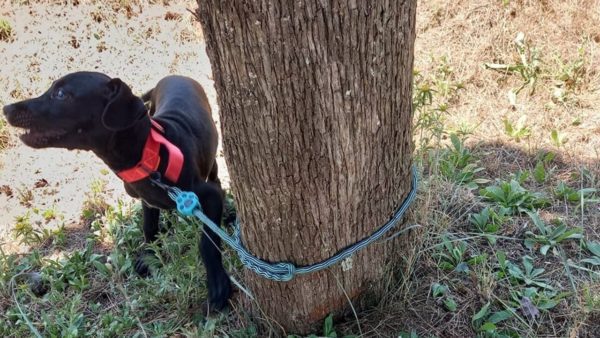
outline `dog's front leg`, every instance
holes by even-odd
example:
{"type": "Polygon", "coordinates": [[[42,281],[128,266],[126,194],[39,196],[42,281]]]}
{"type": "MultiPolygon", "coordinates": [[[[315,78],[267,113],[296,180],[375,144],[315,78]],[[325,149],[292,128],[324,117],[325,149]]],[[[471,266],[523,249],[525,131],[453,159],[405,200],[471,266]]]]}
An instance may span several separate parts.
{"type": "MultiPolygon", "coordinates": [[[[223,266],[221,252],[220,238],[205,225],[201,240],[200,247],[202,259],[206,269],[207,275],[207,282],[210,311],[214,310],[219,311],[225,307],[231,294],[231,283],[223,266]]],[[[220,226],[223,209],[223,195],[219,187],[215,183],[202,183],[196,192],[202,206],[203,212],[216,224],[220,226]]]]}
{"type": "MultiPolygon", "coordinates": [[[[150,243],[155,241],[159,230],[159,220],[160,210],[152,207],[143,202],[142,201],[143,217],[143,230],[145,241],[146,243],[150,243]]],[[[148,265],[145,261],[146,257],[153,255],[152,251],[146,248],[139,254],[135,264],[135,269],[137,273],[141,276],[148,276],[150,272],[148,265]]]]}

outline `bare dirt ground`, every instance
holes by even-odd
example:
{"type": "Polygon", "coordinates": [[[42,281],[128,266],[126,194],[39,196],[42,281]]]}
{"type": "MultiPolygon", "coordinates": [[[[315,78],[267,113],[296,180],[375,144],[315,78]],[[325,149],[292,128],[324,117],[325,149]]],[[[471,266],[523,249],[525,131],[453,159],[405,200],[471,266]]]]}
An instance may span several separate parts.
{"type": "MultiPolygon", "coordinates": [[[[169,1],[167,5],[129,2],[130,7],[96,1],[70,1],[65,5],[60,2],[41,2],[24,5],[14,1],[1,1],[0,17],[8,20],[13,28],[12,39],[0,42],[0,105],[40,95],[50,86],[51,82],[70,72],[86,70],[102,72],[120,78],[132,87],[133,91],[140,94],[151,88],[163,77],[170,74],[180,74],[193,77],[203,85],[214,109],[214,117],[218,122],[218,113],[209,62],[204,51],[200,27],[188,9],[194,9],[195,2],[188,1],[169,1]]],[[[106,185],[103,192],[110,204],[119,199],[128,200],[121,183],[93,153],[58,149],[33,150],[18,141],[17,131],[11,128],[8,148],[0,152],[0,217],[0,239],[6,252],[13,252],[27,248],[14,242],[12,232],[16,217],[27,215],[39,227],[51,228],[64,223],[68,227],[78,227],[85,200],[91,192],[93,182],[103,181],[106,185]],[[47,221],[40,214],[49,209],[56,211],[57,217],[47,221]],[[31,210],[38,209],[39,215],[31,210]]],[[[221,158],[221,180],[227,187],[228,183],[225,165],[221,158]]]]}

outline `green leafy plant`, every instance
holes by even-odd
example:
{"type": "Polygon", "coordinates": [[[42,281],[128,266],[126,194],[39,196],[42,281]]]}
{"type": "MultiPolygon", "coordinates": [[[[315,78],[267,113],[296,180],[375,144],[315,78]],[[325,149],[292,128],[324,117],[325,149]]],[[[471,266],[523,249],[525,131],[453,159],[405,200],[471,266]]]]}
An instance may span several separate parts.
{"type": "Polygon", "coordinates": [[[567,142],[567,139],[563,136],[559,134],[558,130],[554,129],[551,132],[550,138],[553,144],[554,145],[559,148],[567,142]]]}
{"type": "Polygon", "coordinates": [[[471,214],[470,220],[471,224],[475,227],[475,230],[483,234],[491,244],[496,244],[496,236],[494,236],[498,231],[507,218],[509,210],[501,207],[498,211],[493,208],[487,207],[478,213],[471,214]]]}
{"type": "Polygon", "coordinates": [[[582,85],[586,70],[586,45],[582,44],[578,49],[579,55],[575,60],[565,62],[560,57],[556,57],[556,61],[558,68],[555,72],[554,78],[556,82],[555,81],[552,97],[554,102],[564,104],[568,102],[570,97],[570,93],[582,85]]]}
{"type": "Polygon", "coordinates": [[[15,219],[15,225],[13,231],[15,238],[19,240],[23,244],[29,245],[39,243],[43,240],[43,236],[40,230],[34,228],[30,220],[30,214],[28,213],[21,216],[17,216],[15,219]]]}
{"type": "Polygon", "coordinates": [[[522,116],[515,125],[507,118],[504,118],[503,121],[505,134],[513,139],[517,142],[520,142],[524,138],[528,138],[531,134],[531,129],[524,124],[526,116],[522,116]]]}
{"type": "Polygon", "coordinates": [[[333,316],[330,314],[325,320],[324,322],[323,333],[325,337],[329,337],[333,338],[337,337],[337,334],[334,329],[333,324],[333,316]]]}
{"type": "Polygon", "coordinates": [[[547,180],[548,176],[552,173],[552,169],[548,170],[547,167],[554,159],[556,155],[554,152],[542,152],[536,156],[537,160],[533,172],[533,176],[536,182],[542,184],[547,180]]]}
{"type": "MultiPolygon", "coordinates": [[[[333,323],[333,315],[331,314],[325,318],[323,325],[323,334],[318,336],[314,334],[309,335],[308,338],[315,338],[320,337],[335,338],[339,337],[335,330],[333,323]]],[[[342,337],[345,338],[355,338],[358,336],[352,335],[346,335],[342,337]]],[[[299,338],[299,336],[293,335],[289,335],[286,337],[291,338],[299,338]]]]}
{"type": "Polygon", "coordinates": [[[106,187],[106,181],[96,178],[98,179],[94,179],[90,185],[90,191],[86,194],[86,198],[83,204],[83,209],[81,214],[81,218],[90,226],[95,220],[102,218],[101,217],[105,214],[111,211],[111,207],[106,201],[105,193],[106,187]]]}
{"type": "Polygon", "coordinates": [[[464,146],[464,142],[454,133],[450,135],[451,144],[441,154],[439,162],[439,168],[441,175],[455,182],[466,186],[471,189],[477,189],[479,184],[483,184],[489,182],[487,179],[475,178],[475,174],[485,169],[478,166],[477,163],[469,149],[464,146]]]}
{"type": "Polygon", "coordinates": [[[445,131],[444,125],[445,119],[445,115],[448,110],[452,100],[458,95],[459,90],[465,88],[462,83],[454,80],[453,70],[448,63],[445,57],[443,57],[438,60],[432,59],[432,62],[438,63],[436,70],[431,76],[426,76],[416,70],[413,73],[413,108],[415,112],[415,134],[418,135],[418,149],[423,154],[428,150],[439,143],[445,131]]]}
{"type": "Polygon", "coordinates": [[[506,254],[504,251],[500,250],[496,252],[496,258],[498,262],[498,265],[499,269],[496,273],[496,280],[500,280],[504,278],[508,275],[508,265],[509,261],[507,259],[506,254]]]}
{"type": "MultiPolygon", "coordinates": [[[[573,228],[569,229],[562,221],[557,220],[557,226],[553,227],[546,224],[539,216],[538,212],[527,212],[537,229],[539,233],[535,233],[531,231],[527,231],[526,234],[525,245],[528,249],[533,250],[537,244],[540,246],[540,253],[545,256],[551,248],[554,249],[563,241],[571,239],[579,239],[583,238],[582,229],[580,228],[573,228]]],[[[553,253],[557,256],[557,251],[553,253]]]]}
{"type": "Polygon", "coordinates": [[[586,241],[585,244],[586,249],[592,254],[592,256],[588,258],[582,259],[581,262],[593,265],[594,266],[600,266],[600,242],[594,241],[586,241]]]}
{"type": "Polygon", "coordinates": [[[549,205],[550,201],[540,193],[533,193],[522,187],[520,183],[517,180],[513,179],[509,182],[503,181],[499,181],[497,185],[489,186],[484,189],[480,190],[480,195],[486,199],[497,203],[502,207],[510,211],[510,214],[516,214],[541,208],[549,205]]]}
{"type": "Polygon", "coordinates": [[[549,310],[557,306],[560,302],[562,300],[572,294],[568,292],[559,292],[555,290],[543,289],[539,289],[536,287],[528,287],[521,290],[515,290],[511,291],[511,296],[517,304],[523,303],[523,300],[525,297],[530,300],[533,306],[540,310],[549,310]]]}
{"type": "Polygon", "coordinates": [[[457,311],[457,304],[453,297],[449,296],[449,288],[445,285],[438,283],[434,283],[431,287],[432,296],[441,302],[448,311],[453,312],[457,311]]]}
{"type": "Polygon", "coordinates": [[[477,332],[490,336],[495,337],[506,337],[502,333],[498,332],[497,324],[505,320],[512,318],[515,314],[515,309],[505,309],[507,310],[492,312],[490,309],[492,303],[488,302],[472,317],[471,321],[473,326],[477,332]]]}
{"type": "Polygon", "coordinates": [[[558,185],[554,191],[555,196],[559,198],[568,202],[596,202],[599,200],[595,198],[595,194],[598,190],[594,188],[585,188],[576,190],[570,187],[564,182],[560,181],[558,185]]]}
{"type": "Polygon", "coordinates": [[[466,257],[467,250],[467,246],[466,242],[462,240],[456,241],[451,241],[447,236],[443,236],[442,243],[440,244],[441,250],[435,254],[437,258],[439,258],[438,266],[444,270],[460,272],[465,273],[469,272],[469,266],[479,264],[487,259],[486,255],[475,255],[471,257],[466,257]]]}
{"type": "Polygon", "coordinates": [[[536,182],[539,183],[544,183],[546,180],[547,176],[545,167],[543,161],[537,161],[536,165],[533,172],[533,176],[536,182]]]}
{"type": "Polygon", "coordinates": [[[517,265],[509,261],[506,263],[508,275],[514,282],[522,283],[528,286],[536,286],[545,289],[553,290],[554,288],[549,284],[547,280],[541,277],[545,270],[546,269],[540,268],[534,268],[533,263],[533,259],[529,256],[523,256],[522,261],[523,269],[517,265]]]}
{"type": "Polygon", "coordinates": [[[529,87],[529,95],[533,95],[535,91],[538,80],[541,74],[541,61],[538,50],[530,46],[526,40],[524,33],[519,32],[514,41],[516,50],[519,57],[519,61],[513,64],[484,63],[485,68],[505,73],[510,73],[519,74],[523,81],[522,85],[517,88],[511,89],[511,93],[516,96],[526,87],[529,87]]]}
{"type": "Polygon", "coordinates": [[[436,254],[439,257],[440,261],[438,265],[441,269],[448,270],[454,270],[460,272],[468,272],[469,269],[465,259],[467,249],[467,245],[464,241],[452,242],[446,237],[444,237],[442,243],[442,250],[436,254]]]}
{"type": "Polygon", "coordinates": [[[47,223],[48,222],[55,219],[64,219],[64,216],[55,208],[57,207],[53,205],[53,206],[44,210],[41,215],[44,219],[47,223]]]}

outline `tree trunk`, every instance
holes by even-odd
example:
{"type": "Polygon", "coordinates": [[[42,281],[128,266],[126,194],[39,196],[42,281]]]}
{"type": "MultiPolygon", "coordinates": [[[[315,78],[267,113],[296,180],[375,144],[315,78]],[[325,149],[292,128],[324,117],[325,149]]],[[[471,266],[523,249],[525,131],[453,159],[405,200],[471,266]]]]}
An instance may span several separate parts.
{"type": "MultiPolygon", "coordinates": [[[[288,1],[250,0],[246,1],[198,0],[198,15],[203,27],[219,100],[224,150],[241,223],[243,242],[254,255],[272,262],[286,261],[301,265],[316,263],[367,236],[388,221],[410,190],[413,52],[414,48],[416,0],[326,0],[288,1]]],[[[272,282],[247,271],[245,282],[256,298],[251,309],[261,316],[266,315],[290,332],[305,332],[329,313],[339,311],[381,279],[387,262],[401,259],[390,255],[404,250],[390,242],[376,243],[352,257],[351,268],[336,266],[321,272],[299,276],[288,282],[272,282]]]]}

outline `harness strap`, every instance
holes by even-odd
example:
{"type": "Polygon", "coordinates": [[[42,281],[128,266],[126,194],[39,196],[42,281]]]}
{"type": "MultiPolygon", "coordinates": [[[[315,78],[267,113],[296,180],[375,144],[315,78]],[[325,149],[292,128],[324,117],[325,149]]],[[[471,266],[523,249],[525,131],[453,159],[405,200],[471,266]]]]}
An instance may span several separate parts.
{"type": "Polygon", "coordinates": [[[161,161],[160,154],[160,146],[163,145],[167,150],[169,155],[167,167],[164,175],[171,183],[177,183],[183,167],[184,157],[180,149],[163,136],[164,129],[156,120],[151,119],[152,127],[145,144],[140,162],[131,168],[120,171],[116,174],[126,183],[132,183],[149,177],[151,173],[157,170],[161,161]]]}

